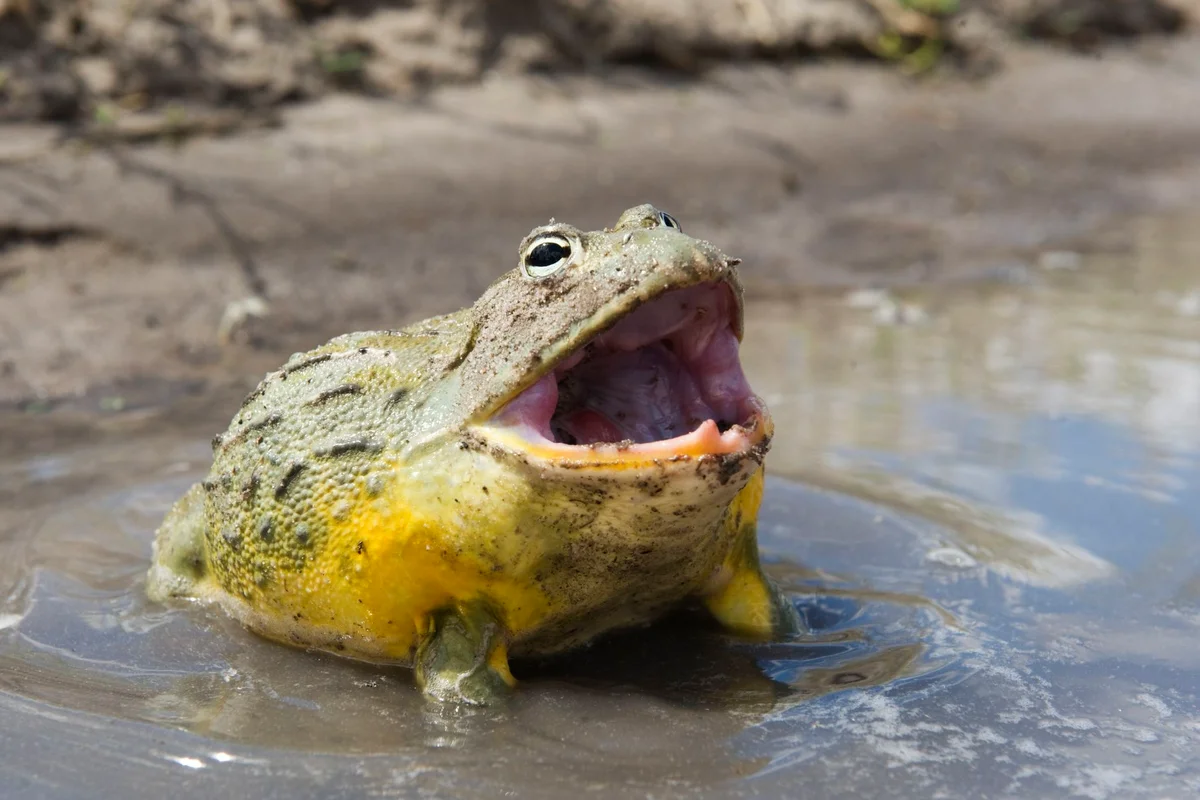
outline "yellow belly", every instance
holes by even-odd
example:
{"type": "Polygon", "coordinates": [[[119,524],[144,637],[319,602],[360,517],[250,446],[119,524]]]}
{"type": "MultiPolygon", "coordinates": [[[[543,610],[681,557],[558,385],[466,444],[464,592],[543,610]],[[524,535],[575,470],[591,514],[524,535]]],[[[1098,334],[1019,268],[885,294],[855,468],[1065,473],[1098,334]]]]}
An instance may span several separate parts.
{"type": "Polygon", "coordinates": [[[370,491],[363,479],[320,494],[312,513],[326,535],[303,561],[270,564],[270,581],[253,581],[238,572],[247,561],[230,561],[212,595],[255,631],[273,639],[369,659],[408,663],[437,609],[483,601],[504,627],[513,652],[546,653],[579,643],[609,628],[644,621],[687,596],[699,594],[726,570],[744,525],[732,525],[731,505],[738,519],[751,522],[761,495],[761,469],[739,493],[740,481],[714,491],[710,482],[695,485],[686,475],[649,487],[599,474],[578,473],[569,480],[546,484],[536,472],[516,470],[480,454],[457,454],[452,462],[394,465],[386,489],[370,491]]]}

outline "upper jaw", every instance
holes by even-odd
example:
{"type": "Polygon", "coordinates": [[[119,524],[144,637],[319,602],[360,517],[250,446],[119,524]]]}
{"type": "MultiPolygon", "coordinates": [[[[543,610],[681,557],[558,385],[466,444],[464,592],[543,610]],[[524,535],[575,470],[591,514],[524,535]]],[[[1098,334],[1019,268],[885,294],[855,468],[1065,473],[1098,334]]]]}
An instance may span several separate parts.
{"type": "Polygon", "coordinates": [[[742,323],[740,297],[728,281],[718,280],[668,290],[636,305],[585,342],[546,364],[540,378],[476,429],[493,443],[550,461],[631,464],[709,456],[739,456],[763,449],[771,434],[771,422],[764,403],[750,391],[737,355],[742,323]]]}

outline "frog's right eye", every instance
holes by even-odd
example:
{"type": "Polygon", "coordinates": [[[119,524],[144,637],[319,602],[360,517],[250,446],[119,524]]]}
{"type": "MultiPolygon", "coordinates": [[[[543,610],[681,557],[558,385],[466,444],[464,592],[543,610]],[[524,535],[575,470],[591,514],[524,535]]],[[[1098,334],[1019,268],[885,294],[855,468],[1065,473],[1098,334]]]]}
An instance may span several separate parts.
{"type": "Polygon", "coordinates": [[[571,259],[572,249],[570,240],[558,235],[545,235],[533,241],[526,250],[522,262],[525,273],[532,278],[544,278],[557,272],[565,266],[571,259]]]}

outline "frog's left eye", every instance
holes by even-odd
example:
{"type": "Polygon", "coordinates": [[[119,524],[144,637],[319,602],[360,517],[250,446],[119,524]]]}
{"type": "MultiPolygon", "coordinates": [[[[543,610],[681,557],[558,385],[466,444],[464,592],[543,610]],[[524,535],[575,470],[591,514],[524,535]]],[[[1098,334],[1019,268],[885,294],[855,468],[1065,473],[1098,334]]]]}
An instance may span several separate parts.
{"type": "Polygon", "coordinates": [[[672,216],[663,211],[658,212],[661,224],[665,227],[672,228],[682,232],[682,229],[678,221],[672,216]]]}
{"type": "Polygon", "coordinates": [[[540,237],[531,243],[525,252],[522,263],[525,273],[531,278],[544,278],[557,272],[561,269],[571,260],[572,248],[570,241],[564,237],[552,234],[540,237]]]}

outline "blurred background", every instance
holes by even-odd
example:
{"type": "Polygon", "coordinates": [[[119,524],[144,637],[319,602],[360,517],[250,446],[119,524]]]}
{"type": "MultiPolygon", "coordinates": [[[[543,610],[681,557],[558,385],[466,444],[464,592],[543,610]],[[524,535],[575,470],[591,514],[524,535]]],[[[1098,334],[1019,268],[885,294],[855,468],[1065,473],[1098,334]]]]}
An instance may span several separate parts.
{"type": "Polygon", "coordinates": [[[586,228],[608,225],[630,204],[652,201],[743,259],[750,294],[774,296],[819,286],[853,287],[972,280],[1017,280],[1049,250],[1074,250],[1112,218],[1196,198],[1200,121],[1194,0],[418,0],[407,2],[302,0],[0,0],[0,410],[25,433],[2,437],[2,448],[39,447],[61,430],[91,427],[93,412],[165,409],[200,392],[236,395],[287,354],[349,329],[395,326],[467,303],[512,263],[520,236],[552,215],[586,228]]]}
{"type": "Polygon", "coordinates": [[[1200,794],[1200,166],[1200,0],[0,0],[0,797],[116,796],[465,797],[791,796],[1194,797],[1200,794]],[[405,674],[263,644],[217,614],[149,605],[142,590],[153,532],[172,501],[208,469],[211,439],[267,370],[343,331],[396,327],[467,304],[516,261],[519,239],[551,217],[593,230],[644,201],[673,213],[687,231],[740,258],[747,298],[746,371],[777,419],[760,535],[771,570],[811,626],[798,641],[753,646],[687,625],[618,637],[563,663],[514,666],[523,687],[510,707],[489,715],[440,714],[424,707],[405,674]]]}

